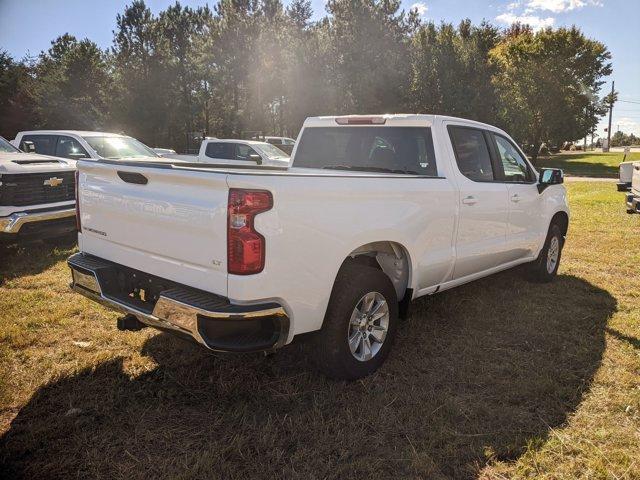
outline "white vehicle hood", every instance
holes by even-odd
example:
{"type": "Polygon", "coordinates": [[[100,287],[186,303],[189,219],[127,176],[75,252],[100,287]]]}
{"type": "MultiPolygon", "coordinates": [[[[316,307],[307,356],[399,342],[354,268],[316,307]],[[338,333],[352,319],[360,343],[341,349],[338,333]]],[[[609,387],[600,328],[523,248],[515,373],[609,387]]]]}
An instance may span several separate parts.
{"type": "Polygon", "coordinates": [[[0,174],[42,173],[64,171],[74,171],[76,167],[76,161],[43,155],[14,152],[0,152],[0,174]]]}
{"type": "Polygon", "coordinates": [[[269,157],[266,151],[260,147],[262,146],[258,144],[251,144],[250,146],[259,152],[263,158],[263,161],[262,165],[266,166],[289,167],[291,159],[289,156],[285,157],[269,157]]]}
{"type": "Polygon", "coordinates": [[[266,158],[261,165],[268,166],[284,167],[288,167],[290,166],[290,162],[289,158],[266,158]]]}

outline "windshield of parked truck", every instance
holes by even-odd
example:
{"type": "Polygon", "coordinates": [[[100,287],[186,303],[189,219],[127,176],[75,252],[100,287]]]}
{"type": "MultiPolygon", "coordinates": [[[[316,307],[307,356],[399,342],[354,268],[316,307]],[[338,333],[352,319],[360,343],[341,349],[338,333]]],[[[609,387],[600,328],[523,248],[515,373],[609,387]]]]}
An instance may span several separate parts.
{"type": "Polygon", "coordinates": [[[159,157],[159,155],[150,148],[133,138],[129,137],[88,136],[84,138],[87,142],[97,153],[101,157],[107,159],[133,158],[142,157],[159,157]]]}
{"type": "Polygon", "coordinates": [[[272,158],[287,158],[290,156],[286,153],[275,146],[269,143],[259,143],[259,148],[267,157],[272,158]]]}
{"type": "Polygon", "coordinates": [[[294,167],[366,171],[437,176],[437,171],[431,129],[426,127],[354,126],[346,127],[307,127],[302,134],[294,160],[294,167]]]}
{"type": "Polygon", "coordinates": [[[0,152],[7,153],[13,153],[20,152],[20,150],[15,147],[2,137],[0,137],[0,152]]]}

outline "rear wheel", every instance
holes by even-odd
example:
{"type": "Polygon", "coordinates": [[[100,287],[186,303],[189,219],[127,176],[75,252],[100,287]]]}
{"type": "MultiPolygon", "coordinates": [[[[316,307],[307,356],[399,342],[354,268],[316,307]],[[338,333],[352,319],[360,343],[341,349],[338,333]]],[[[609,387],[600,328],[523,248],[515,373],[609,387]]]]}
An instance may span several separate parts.
{"type": "Polygon", "coordinates": [[[562,250],[564,243],[564,238],[560,226],[553,222],[550,226],[545,243],[536,261],[532,262],[530,269],[530,275],[532,280],[542,282],[550,282],[556,276],[561,257],[562,250]]]}
{"type": "Polygon", "coordinates": [[[376,268],[358,265],[346,265],[341,268],[334,286],[322,329],[314,339],[314,358],[319,369],[331,378],[350,380],[361,378],[372,373],[380,367],[388,355],[395,337],[398,320],[398,302],[394,286],[386,275],[376,268]]]}

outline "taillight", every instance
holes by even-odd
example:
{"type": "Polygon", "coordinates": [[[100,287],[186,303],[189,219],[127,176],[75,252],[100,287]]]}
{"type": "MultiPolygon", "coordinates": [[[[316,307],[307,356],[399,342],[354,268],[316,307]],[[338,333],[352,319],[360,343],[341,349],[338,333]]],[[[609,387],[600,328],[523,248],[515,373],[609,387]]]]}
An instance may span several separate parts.
{"type": "Polygon", "coordinates": [[[80,206],[79,187],[79,172],[76,168],[75,173],[75,202],[76,220],[76,224],[78,232],[81,232],[80,206]]]}
{"type": "Polygon", "coordinates": [[[255,230],[254,225],[255,216],[269,210],[273,207],[273,199],[270,191],[258,190],[230,189],[228,198],[227,253],[228,273],[239,275],[247,275],[259,273],[263,270],[265,262],[265,238],[255,230]]]}

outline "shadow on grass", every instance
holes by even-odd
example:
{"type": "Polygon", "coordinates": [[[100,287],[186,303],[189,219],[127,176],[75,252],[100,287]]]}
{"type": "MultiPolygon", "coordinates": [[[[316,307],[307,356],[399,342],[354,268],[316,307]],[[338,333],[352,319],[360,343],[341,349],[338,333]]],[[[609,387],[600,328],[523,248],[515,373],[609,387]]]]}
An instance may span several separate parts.
{"type": "Polygon", "coordinates": [[[14,278],[29,275],[37,274],[47,269],[60,261],[65,259],[70,256],[77,243],[77,238],[74,236],[65,236],[60,238],[17,244],[0,244],[0,287],[7,278],[14,278]]]}
{"type": "Polygon", "coordinates": [[[606,332],[619,340],[626,342],[634,348],[640,350],[640,339],[626,335],[614,329],[610,328],[606,328],[606,332]]]}
{"type": "Polygon", "coordinates": [[[148,339],[142,353],[153,358],[158,366],[133,378],[125,373],[126,359],[118,358],[44,386],[23,407],[0,442],[0,470],[16,478],[80,477],[85,478],[389,478],[406,477],[437,478],[474,478],[485,465],[497,459],[512,460],[547,437],[550,428],[561,426],[578,405],[602,359],[605,323],[617,306],[612,295],[575,276],[561,275],[554,284],[529,284],[512,270],[415,303],[411,319],[403,323],[393,352],[379,373],[361,381],[349,383],[331,381],[312,371],[302,347],[293,345],[270,357],[259,355],[215,355],[161,333],[148,339]]]}

